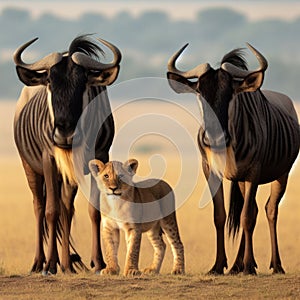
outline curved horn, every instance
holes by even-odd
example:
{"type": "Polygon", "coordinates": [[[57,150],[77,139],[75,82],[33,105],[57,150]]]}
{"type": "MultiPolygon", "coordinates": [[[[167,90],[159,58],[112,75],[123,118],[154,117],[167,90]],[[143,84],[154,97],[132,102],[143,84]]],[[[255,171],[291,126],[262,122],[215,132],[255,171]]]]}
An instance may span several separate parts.
{"type": "Polygon", "coordinates": [[[106,46],[113,52],[114,56],[113,62],[108,64],[105,64],[98,61],[83,53],[79,52],[75,52],[72,56],[72,58],[73,62],[87,69],[94,70],[103,70],[111,68],[116,66],[120,63],[122,56],[120,51],[117,47],[105,40],[99,38],[98,40],[104,44],[106,46]]]}
{"type": "Polygon", "coordinates": [[[268,63],[266,59],[261,53],[248,43],[246,43],[248,47],[256,57],[258,61],[260,66],[257,70],[252,71],[248,70],[245,70],[241,69],[230,63],[223,63],[221,66],[221,68],[231,74],[233,77],[238,79],[238,78],[242,79],[254,72],[263,72],[267,69],[268,65],[268,63]]]}
{"type": "Polygon", "coordinates": [[[24,50],[36,41],[39,38],[35,38],[24,44],[18,48],[15,52],[13,56],[14,61],[17,66],[19,66],[35,71],[48,70],[54,65],[61,61],[62,57],[62,54],[58,53],[54,53],[50,54],[38,61],[34,63],[30,64],[25,63],[21,58],[21,56],[24,50]]]}
{"type": "Polygon", "coordinates": [[[265,57],[256,49],[251,45],[248,43],[246,43],[248,47],[254,54],[258,60],[259,61],[260,67],[257,71],[265,71],[267,69],[268,65],[268,63],[265,57]]]}
{"type": "Polygon", "coordinates": [[[171,72],[178,74],[188,79],[193,78],[197,78],[204,74],[205,73],[211,68],[209,64],[207,63],[201,64],[197,66],[191,70],[187,71],[184,72],[177,69],[175,65],[178,58],[188,45],[188,43],[185,45],[170,58],[168,62],[168,71],[171,72]]]}

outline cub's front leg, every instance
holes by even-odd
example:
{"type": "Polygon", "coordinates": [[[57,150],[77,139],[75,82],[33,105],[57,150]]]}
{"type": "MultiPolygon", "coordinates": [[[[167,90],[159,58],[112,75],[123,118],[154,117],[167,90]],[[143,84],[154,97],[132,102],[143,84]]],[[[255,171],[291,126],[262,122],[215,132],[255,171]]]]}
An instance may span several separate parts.
{"type": "Polygon", "coordinates": [[[103,232],[102,231],[103,237],[103,241],[105,246],[106,262],[107,263],[106,268],[102,269],[101,271],[101,275],[118,275],[120,271],[120,268],[118,264],[118,259],[117,254],[118,256],[119,238],[120,234],[119,233],[119,229],[112,226],[110,226],[109,221],[104,219],[103,232]]]}
{"type": "Polygon", "coordinates": [[[136,226],[137,224],[132,225],[134,226],[128,226],[128,227],[125,232],[126,238],[127,248],[126,263],[125,261],[124,275],[127,276],[132,276],[141,275],[141,273],[138,268],[139,257],[141,241],[142,232],[140,226],[136,226]]]}

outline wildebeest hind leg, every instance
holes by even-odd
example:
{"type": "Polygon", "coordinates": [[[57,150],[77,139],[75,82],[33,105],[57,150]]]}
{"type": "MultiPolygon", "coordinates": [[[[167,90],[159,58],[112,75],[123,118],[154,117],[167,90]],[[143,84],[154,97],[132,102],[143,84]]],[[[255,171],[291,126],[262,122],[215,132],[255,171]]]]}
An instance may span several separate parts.
{"type": "Polygon", "coordinates": [[[256,223],[257,213],[258,215],[258,209],[255,198],[257,190],[258,185],[256,183],[249,181],[245,181],[245,190],[244,203],[241,215],[241,222],[245,236],[245,242],[244,265],[243,273],[246,275],[249,274],[256,274],[257,265],[254,258],[253,245],[253,234],[256,223]]]}
{"type": "Polygon", "coordinates": [[[45,262],[45,256],[43,246],[43,225],[45,214],[45,201],[43,187],[44,181],[43,176],[39,175],[33,171],[29,165],[23,160],[22,161],[23,165],[28,182],[30,188],[33,195],[33,199],[34,211],[36,219],[36,246],[34,262],[32,267],[31,272],[41,272],[43,269],[43,265],[45,262]]]}
{"type": "Polygon", "coordinates": [[[279,203],[283,196],[285,192],[286,187],[288,178],[288,174],[285,174],[277,180],[276,180],[271,183],[271,193],[265,207],[266,213],[268,219],[270,232],[271,242],[272,257],[271,258],[270,268],[273,268],[273,273],[280,273],[284,274],[285,272],[281,265],[281,261],[279,253],[277,235],[277,231],[276,227],[278,214],[278,207],[279,203]]]}
{"type": "MultiPolygon", "coordinates": [[[[243,261],[244,257],[245,245],[245,236],[244,231],[243,231],[237,256],[234,263],[229,272],[230,275],[239,274],[237,273],[243,272],[244,266],[243,261]]],[[[240,182],[238,183],[241,194],[244,199],[245,196],[245,186],[244,182],[240,182]]]]}
{"type": "Polygon", "coordinates": [[[243,231],[239,248],[237,256],[235,261],[232,267],[229,272],[230,275],[239,274],[237,273],[243,272],[244,266],[243,260],[244,256],[245,246],[245,236],[244,231],[243,231]]]}

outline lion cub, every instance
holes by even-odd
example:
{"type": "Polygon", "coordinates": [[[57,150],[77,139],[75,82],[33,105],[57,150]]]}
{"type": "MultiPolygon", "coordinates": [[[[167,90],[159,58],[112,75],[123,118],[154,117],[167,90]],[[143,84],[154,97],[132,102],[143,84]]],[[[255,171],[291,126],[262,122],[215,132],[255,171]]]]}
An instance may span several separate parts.
{"type": "Polygon", "coordinates": [[[164,256],[166,245],[163,240],[162,233],[165,233],[170,244],[174,258],[172,274],[184,274],[184,248],[179,235],[175,212],[175,203],[174,194],[170,186],[165,181],[152,179],[134,183],[132,180],[138,166],[138,161],[133,158],[124,163],[116,161],[112,161],[105,164],[98,160],[93,160],[89,162],[89,167],[91,172],[97,183],[98,187],[101,192],[100,203],[102,216],[103,232],[102,234],[106,252],[107,267],[101,271],[101,274],[119,274],[120,268],[118,264],[117,254],[119,243],[119,229],[124,229],[127,246],[127,252],[124,273],[125,276],[132,275],[140,275],[141,273],[138,268],[138,263],[140,250],[141,238],[143,232],[147,232],[148,237],[154,249],[154,256],[152,265],[144,270],[144,273],[159,273],[164,256]]]}

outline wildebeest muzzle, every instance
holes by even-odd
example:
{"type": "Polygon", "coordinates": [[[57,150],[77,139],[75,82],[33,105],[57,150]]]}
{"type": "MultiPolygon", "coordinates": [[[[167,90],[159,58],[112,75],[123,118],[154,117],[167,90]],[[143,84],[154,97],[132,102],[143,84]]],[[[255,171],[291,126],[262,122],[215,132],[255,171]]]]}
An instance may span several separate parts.
{"type": "Polygon", "coordinates": [[[65,131],[61,130],[58,126],[56,126],[53,131],[53,140],[54,144],[60,148],[66,149],[70,149],[75,146],[75,147],[79,145],[81,140],[81,136],[78,130],[74,130],[70,131],[71,130],[65,131]]]}

